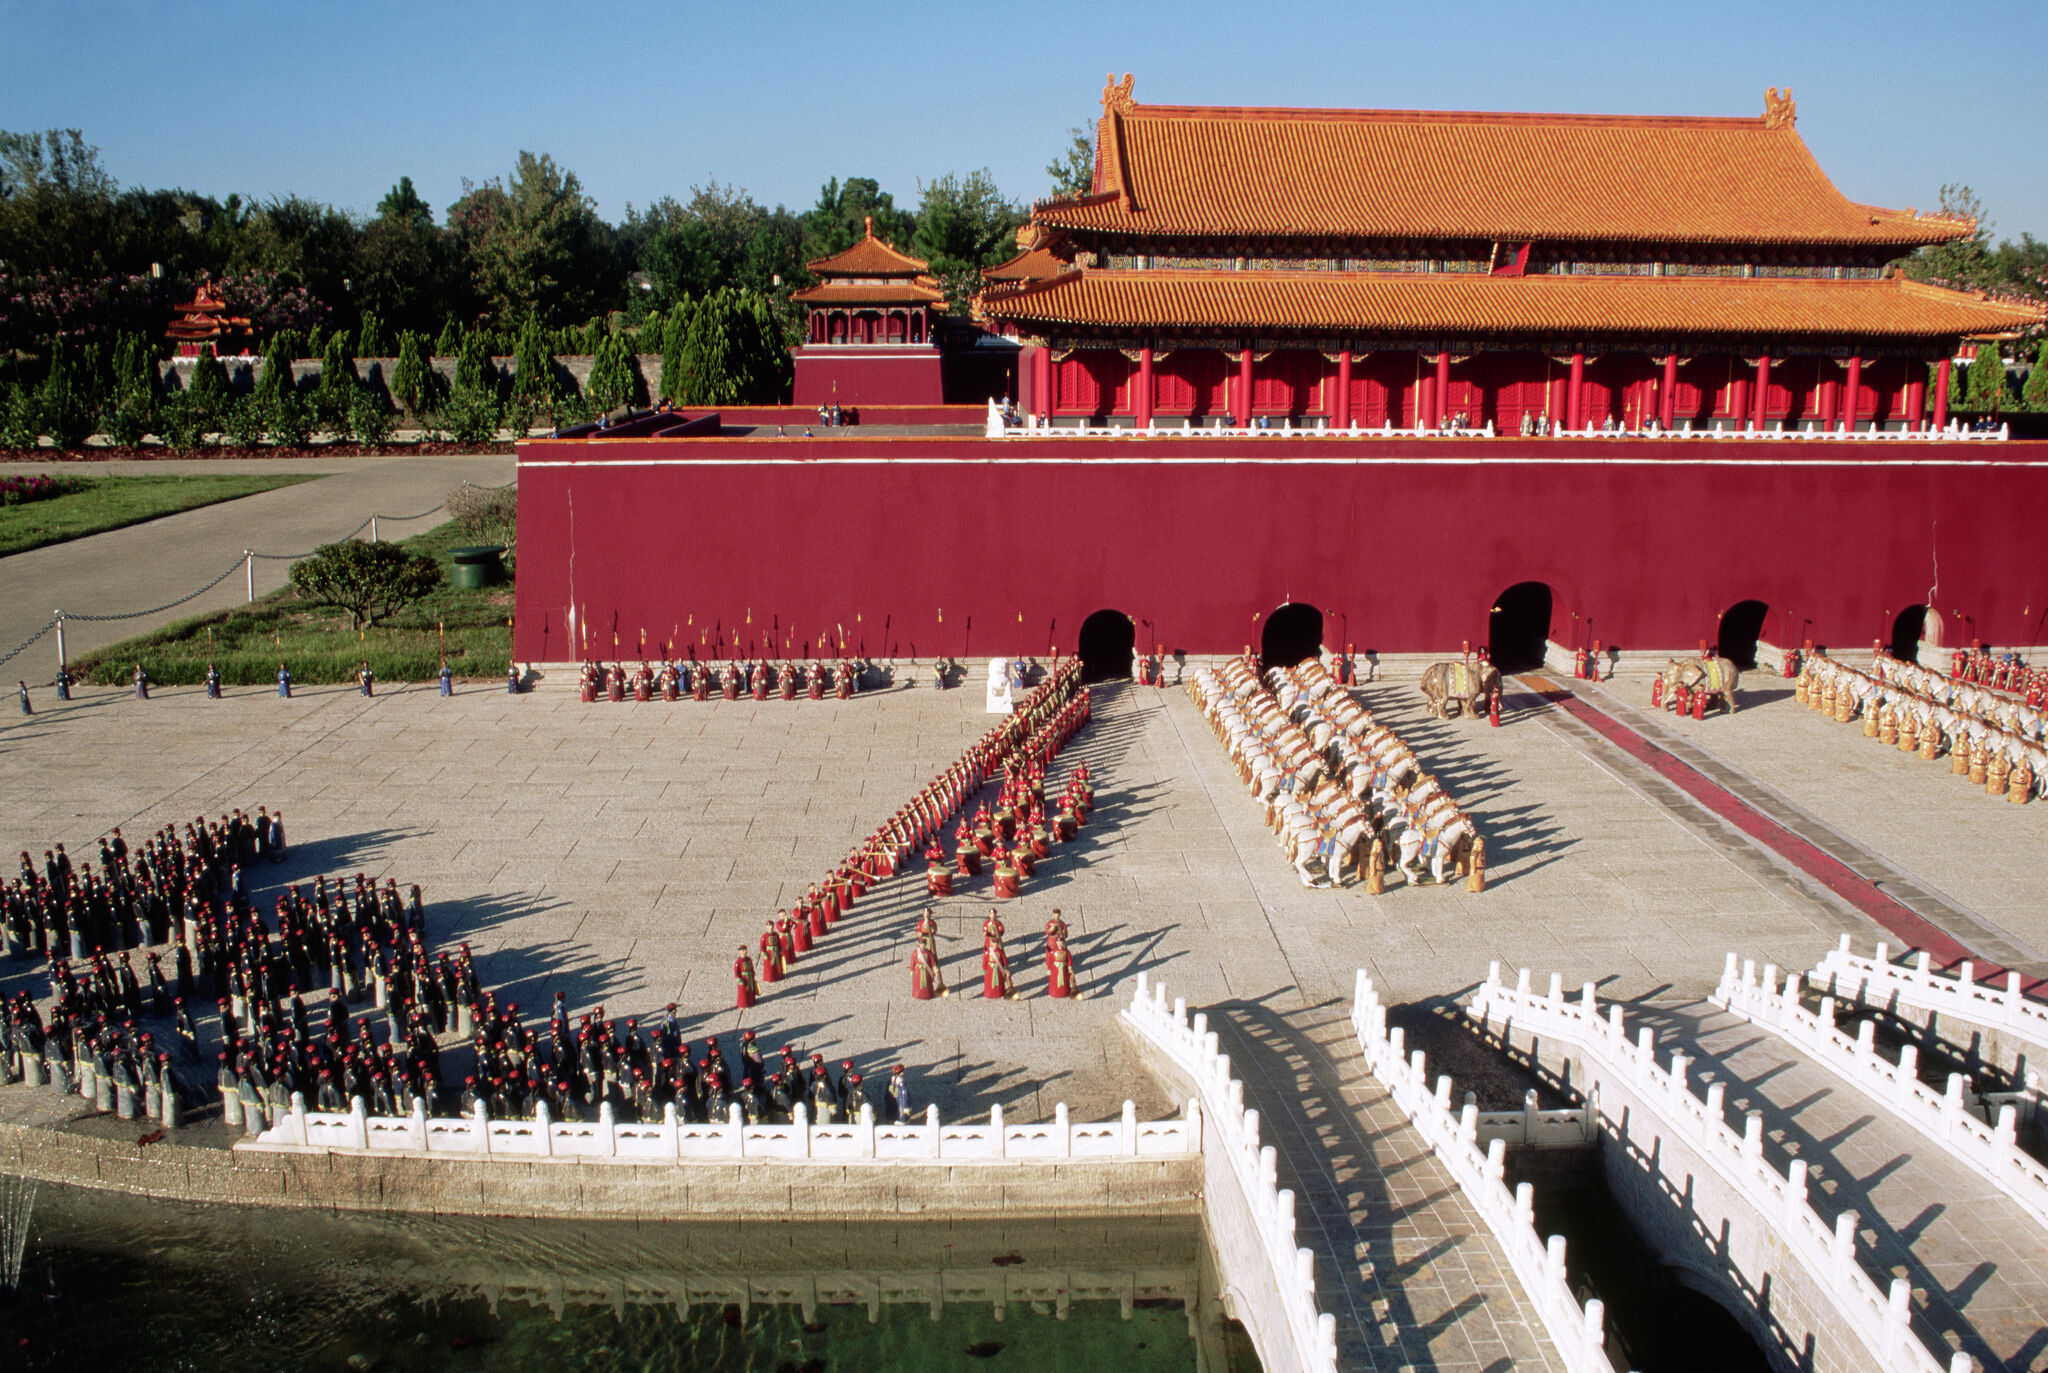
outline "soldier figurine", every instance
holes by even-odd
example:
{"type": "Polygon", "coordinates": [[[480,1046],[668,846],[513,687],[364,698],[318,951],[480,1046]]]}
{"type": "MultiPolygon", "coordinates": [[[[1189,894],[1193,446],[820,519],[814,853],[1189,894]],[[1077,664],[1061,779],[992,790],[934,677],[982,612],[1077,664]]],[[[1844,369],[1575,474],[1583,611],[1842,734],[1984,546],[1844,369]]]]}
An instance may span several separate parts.
{"type": "Polygon", "coordinates": [[[921,933],[914,948],[911,963],[913,999],[925,1000],[949,995],[937,958],[935,947],[928,933],[921,933]]]}
{"type": "Polygon", "coordinates": [[[1000,934],[985,937],[983,961],[985,999],[1018,999],[1019,994],[1014,990],[1014,983],[1000,934]]]}
{"type": "Polygon", "coordinates": [[[206,694],[209,699],[221,699],[222,693],[220,676],[215,663],[209,662],[205,679],[206,694]]]}
{"type": "Polygon", "coordinates": [[[277,675],[277,694],[280,699],[290,699],[292,695],[291,675],[285,665],[281,660],[277,675]]]}
{"type": "Polygon", "coordinates": [[[520,684],[520,675],[516,663],[508,663],[508,669],[506,679],[506,686],[507,694],[519,694],[521,689],[520,684]]]}
{"type": "Polygon", "coordinates": [[[57,696],[60,701],[71,701],[71,687],[77,679],[68,670],[67,666],[60,664],[54,683],[57,696]]]}
{"type": "Polygon", "coordinates": [[[778,670],[778,680],[780,698],[784,701],[795,701],[796,669],[794,664],[786,662],[778,670]]]}
{"type": "Polygon", "coordinates": [[[149,700],[149,677],[142,665],[138,663],[134,669],[134,697],[138,700],[149,700]]]}
{"type": "Polygon", "coordinates": [[[18,680],[18,698],[21,715],[28,716],[33,714],[32,706],[28,689],[25,680],[18,680]]]}
{"type": "Polygon", "coordinates": [[[1049,970],[1048,988],[1050,997],[1079,999],[1084,995],[1078,989],[1070,950],[1063,938],[1053,937],[1048,940],[1047,958],[1049,970]]]}
{"type": "Polygon", "coordinates": [[[361,661],[356,677],[359,684],[359,693],[364,697],[372,697],[374,693],[374,675],[366,660],[361,661]]]}
{"type": "Polygon", "coordinates": [[[823,663],[807,664],[806,676],[807,680],[807,698],[812,701],[823,700],[823,663]]]}
{"type": "Polygon", "coordinates": [[[743,1010],[753,1007],[758,1001],[760,990],[753,964],[745,945],[740,945],[733,966],[733,974],[736,985],[736,1007],[743,1010]]]}
{"type": "Polygon", "coordinates": [[[452,672],[445,660],[440,665],[438,676],[439,688],[439,695],[443,697],[452,696],[452,672]]]}
{"type": "Polygon", "coordinates": [[[890,1123],[909,1123],[913,1112],[910,1096],[907,1087],[904,1065],[898,1063],[892,1068],[890,1078],[884,1090],[884,1110],[885,1120],[890,1123]]]}

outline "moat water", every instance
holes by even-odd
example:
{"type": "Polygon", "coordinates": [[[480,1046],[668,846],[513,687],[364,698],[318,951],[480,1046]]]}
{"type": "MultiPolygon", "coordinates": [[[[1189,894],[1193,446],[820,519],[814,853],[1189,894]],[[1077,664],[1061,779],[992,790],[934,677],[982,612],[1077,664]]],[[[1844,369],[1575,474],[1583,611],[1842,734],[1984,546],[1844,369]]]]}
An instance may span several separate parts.
{"type": "Polygon", "coordinates": [[[1200,1223],[1191,1218],[1045,1222],[590,1224],[434,1217],[384,1217],[166,1203],[47,1185],[39,1190],[20,1288],[0,1296],[0,1366],[12,1370],[150,1370],[482,1373],[487,1370],[762,1370],[766,1373],[872,1370],[1102,1370],[1106,1373],[1258,1373],[1244,1332],[1223,1317],[1200,1223]]]}

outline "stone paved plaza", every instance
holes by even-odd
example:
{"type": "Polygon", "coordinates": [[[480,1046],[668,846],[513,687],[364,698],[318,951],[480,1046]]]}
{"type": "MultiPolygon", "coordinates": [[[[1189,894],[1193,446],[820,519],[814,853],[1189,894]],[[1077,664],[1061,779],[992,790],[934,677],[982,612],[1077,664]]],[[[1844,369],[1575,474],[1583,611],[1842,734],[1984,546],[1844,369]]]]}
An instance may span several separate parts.
{"type": "MultiPolygon", "coordinates": [[[[1127,1096],[1147,1115],[1174,1111],[1113,1019],[1140,970],[1208,1012],[1283,1152],[1282,1178],[1305,1199],[1303,1238],[1323,1255],[1326,1309],[1339,1312],[1347,1364],[1477,1369],[1548,1366],[1555,1357],[1491,1239],[1358,1063],[1345,1020],[1355,969],[1367,968],[1390,1003],[1450,996],[1472,987],[1494,959],[1676,1010],[1709,992],[1730,949],[1787,967],[1810,966],[1846,931],[1864,948],[1883,932],[1519,683],[1509,693],[1506,728],[1427,719],[1407,664],[1362,692],[1477,817],[1488,840],[1488,891],[1394,886],[1385,896],[1302,888],[1187,694],[1120,683],[1097,688],[1096,720],[1059,762],[1087,758],[1099,789],[1095,820],[1003,909],[1024,999],[991,1004],[978,996],[979,923],[990,906],[986,876],[941,907],[947,977],[970,994],[922,1004],[909,997],[910,926],[924,904],[922,866],[876,890],[752,1012],[734,1011],[729,967],[736,947],[989,726],[980,690],[897,686],[845,702],[582,705],[559,672],[517,699],[480,685],[443,700],[426,687],[308,689],[289,702],[255,689],[212,703],[196,690],[165,690],[147,704],[108,690],[0,726],[0,853],[65,841],[81,859],[111,824],[136,837],[165,821],[260,804],[284,808],[294,854],[263,881],[360,872],[424,884],[435,943],[471,942],[485,982],[538,1017],[558,989],[575,1009],[644,1016],[675,1000],[696,1035],[749,1027],[875,1072],[906,1062],[915,1096],[957,1119],[1001,1104],[1012,1119],[1112,1116],[1127,1096]],[[1070,923],[1086,1001],[1046,999],[1038,931],[1055,905],[1070,923]]],[[[1757,678],[1741,715],[1698,722],[1638,717],[1639,682],[1584,689],[1602,710],[1706,751],[1871,864],[1915,877],[2029,955],[2048,943],[2034,852],[2048,809],[2012,806],[1793,704],[1787,684],[1757,678]]],[[[1921,1260],[1915,1281],[1949,1274],[1947,1257],[1921,1260]]],[[[32,984],[15,964],[4,988],[32,984]]]]}

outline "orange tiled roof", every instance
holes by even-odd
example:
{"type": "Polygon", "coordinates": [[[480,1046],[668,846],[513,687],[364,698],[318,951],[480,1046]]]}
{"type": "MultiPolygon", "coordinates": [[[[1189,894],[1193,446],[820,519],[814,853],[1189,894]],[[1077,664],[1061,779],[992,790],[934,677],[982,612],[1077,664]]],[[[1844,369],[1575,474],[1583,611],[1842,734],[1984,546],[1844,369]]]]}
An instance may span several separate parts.
{"type": "Polygon", "coordinates": [[[808,269],[819,276],[913,276],[925,272],[930,265],[927,261],[900,252],[875,236],[871,219],[867,222],[865,237],[838,254],[807,262],[808,269]]]}
{"type": "Polygon", "coordinates": [[[1096,193],[1035,208],[1036,224],[1109,233],[1178,236],[1372,237],[1512,241],[1919,245],[1966,236],[1974,226],[1965,220],[1875,208],[1851,202],[1829,181],[1794,128],[1789,97],[1758,119],[1149,106],[1128,102],[1127,90],[1099,121],[1096,193]]]}
{"type": "Polygon", "coordinates": [[[981,270],[982,278],[992,282],[1017,282],[1042,280],[1069,269],[1070,264],[1043,247],[1034,247],[1002,263],[981,270]]]}
{"type": "Polygon", "coordinates": [[[942,303],[945,297],[929,277],[913,279],[899,279],[876,283],[829,282],[792,292],[791,301],[812,305],[926,305],[942,303]]]}
{"type": "Polygon", "coordinates": [[[981,314],[1029,326],[1221,331],[1255,334],[1281,330],[1475,336],[1499,335],[1794,336],[1931,339],[2000,332],[2043,323],[2043,310],[1897,279],[1870,280],[1526,276],[1519,278],[1457,274],[1133,271],[1076,270],[1042,282],[983,293],[981,314]]]}

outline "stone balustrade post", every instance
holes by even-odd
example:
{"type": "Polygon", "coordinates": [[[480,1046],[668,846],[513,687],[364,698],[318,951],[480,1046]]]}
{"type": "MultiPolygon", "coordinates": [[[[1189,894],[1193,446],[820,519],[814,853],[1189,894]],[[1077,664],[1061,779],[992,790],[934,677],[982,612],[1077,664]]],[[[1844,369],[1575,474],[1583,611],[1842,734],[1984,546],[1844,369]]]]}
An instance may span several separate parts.
{"type": "Polygon", "coordinates": [[[1783,1223],[1789,1229],[1797,1226],[1800,1212],[1807,1206],[1809,1165],[1805,1159],[1794,1159],[1789,1166],[1784,1194],[1785,1200],[1783,1223]]]}
{"type": "Polygon", "coordinates": [[[474,1151],[487,1155],[492,1152],[489,1130],[489,1118],[486,1104],[480,1100],[473,1106],[471,1117],[474,1128],[474,1151]]]}
{"type": "Polygon", "coordinates": [[[1901,1048],[1894,1083],[1893,1101],[1903,1106],[1911,1104],[1913,1091],[1917,1082],[1918,1050],[1916,1046],[1906,1045],[1901,1048]]]}
{"type": "Polygon", "coordinates": [[[1126,1156],[1135,1156],[1138,1152],[1138,1135],[1136,1110],[1134,1101],[1126,1098],[1122,1107],[1120,1127],[1120,1152],[1126,1156]]]}
{"type": "MultiPolygon", "coordinates": [[[[863,1159],[873,1159],[876,1153],[875,1134],[875,1112],[871,1103],[861,1102],[858,1120],[858,1136],[860,1155],[863,1159]]],[[[735,1121],[739,1119],[739,1107],[734,1105],[735,1121]]],[[[1058,1108],[1062,1117],[1065,1109],[1063,1102],[1058,1108]]],[[[740,1134],[744,1137],[743,1127],[740,1134]]]]}
{"type": "Polygon", "coordinates": [[[1958,1123],[1965,1112],[1964,1097],[1966,1083],[1962,1074],[1952,1073],[1948,1076],[1942,1104],[1940,1120],[1942,1139],[1951,1138],[1958,1123]]]}
{"type": "Polygon", "coordinates": [[[1496,1185],[1504,1185],[1506,1141],[1501,1138],[1495,1138],[1488,1144],[1485,1167],[1486,1175],[1496,1185]]]}
{"type": "Polygon", "coordinates": [[[553,1125],[549,1108],[545,1099],[536,1100],[534,1121],[535,1131],[535,1152],[542,1157],[551,1157],[553,1153],[552,1129],[553,1125]]]}
{"type": "Polygon", "coordinates": [[[1312,1300],[1316,1289],[1314,1255],[1312,1251],[1306,1248],[1296,1248],[1295,1253],[1295,1273],[1298,1286],[1304,1295],[1312,1300]]]}
{"type": "Polygon", "coordinates": [[[367,1112],[365,1100],[360,1096],[353,1096],[351,1100],[351,1105],[348,1128],[349,1147],[361,1150],[368,1148],[367,1112]]]}
{"type": "Polygon", "coordinates": [[[1560,973],[1553,972],[1550,976],[1547,997],[1547,1001],[1553,1005],[1560,1003],[1562,996],[1562,978],[1560,973]]]}
{"type": "Polygon", "coordinates": [[[600,1145],[599,1154],[604,1157],[616,1157],[616,1122],[612,1103],[607,1100],[600,1103],[597,1125],[597,1134],[600,1145]]]}
{"type": "Polygon", "coordinates": [[[1590,1022],[1598,1015],[1598,1004],[1595,986],[1590,980],[1582,984],[1581,995],[1581,1007],[1584,1017],[1590,1022]]]}
{"type": "Polygon", "coordinates": [[[1764,1124],[1761,1112],[1752,1110],[1746,1113],[1742,1143],[1742,1156],[1753,1162],[1761,1161],[1763,1149],[1763,1132],[1764,1124]]]}
{"type": "Polygon", "coordinates": [[[1581,1334],[1583,1341],[1583,1357],[1588,1364],[1603,1356],[1605,1343],[1604,1330],[1604,1304],[1598,1297],[1588,1299],[1583,1310],[1581,1334]]]}
{"type": "Polygon", "coordinates": [[[424,1098],[416,1097],[412,1103],[410,1131],[412,1148],[423,1153],[430,1151],[427,1105],[424,1098]]]}
{"type": "Polygon", "coordinates": [[[1830,1250],[1831,1277],[1839,1284],[1847,1282],[1855,1273],[1855,1248],[1859,1214],[1854,1210],[1845,1210],[1837,1215],[1830,1250]]]}
{"type": "MultiPolygon", "coordinates": [[[[1476,1103],[1468,1102],[1461,1107],[1456,1126],[1456,1138],[1462,1144],[1476,1147],[1479,1111],[1476,1103]]],[[[1440,1077],[1439,1082],[1440,1086],[1449,1082],[1449,1077],[1440,1077]]],[[[1439,1095],[1447,1097],[1447,1092],[1439,1095]]]]}
{"type": "Polygon", "coordinates": [[[990,1118],[991,1126],[991,1144],[994,1156],[999,1158],[1007,1156],[1007,1140],[1002,1107],[999,1102],[991,1106],[990,1118]]]}
{"type": "Polygon", "coordinates": [[[1887,1306],[1880,1343],[1884,1356],[1889,1359],[1895,1357],[1907,1332],[1910,1315],[1911,1285],[1909,1279],[1897,1277],[1891,1281],[1887,1296],[1887,1306]]]}
{"type": "Polygon", "coordinates": [[[1515,1214],[1522,1224],[1533,1226],[1534,1218],[1533,1185],[1526,1181],[1517,1184],[1514,1196],[1515,1214]]]}
{"type": "Polygon", "coordinates": [[[737,1158],[746,1158],[746,1128],[743,1109],[738,1102],[731,1102],[728,1108],[726,1123],[730,1129],[731,1147],[731,1156],[737,1158]]]}
{"type": "Polygon", "coordinates": [[[1724,983],[1734,982],[1738,974],[1738,957],[1735,952],[1730,951],[1725,954],[1724,968],[1722,979],[1724,983]]]}
{"type": "Polygon", "coordinates": [[[1296,1195],[1291,1189],[1277,1189],[1274,1193],[1275,1212],[1282,1247],[1293,1248],[1297,1231],[1296,1195]]]}
{"type": "Polygon", "coordinates": [[[937,1159],[941,1156],[942,1146],[941,1124],[936,1104],[928,1104],[923,1128],[925,1145],[928,1158],[937,1159]]]}
{"type": "Polygon", "coordinates": [[[1551,1283],[1561,1283],[1565,1280],[1566,1266],[1566,1239],[1561,1235],[1551,1235],[1546,1242],[1545,1265],[1545,1281],[1551,1283]]]}
{"type": "Polygon", "coordinates": [[[1521,1141],[1524,1145],[1536,1143],[1539,1121],[1539,1096],[1535,1088],[1526,1090],[1523,1099],[1521,1141]]]}
{"type": "Polygon", "coordinates": [[[306,1105],[303,1093],[293,1092],[290,1099],[289,1122],[287,1134],[290,1142],[300,1147],[308,1147],[309,1141],[306,1114],[306,1105]]]}
{"type": "Polygon", "coordinates": [[[1725,1096],[1726,1088],[1724,1083],[1716,1082],[1708,1085],[1704,1102],[1703,1113],[1704,1134],[1709,1140],[1725,1121],[1725,1096]]]}

